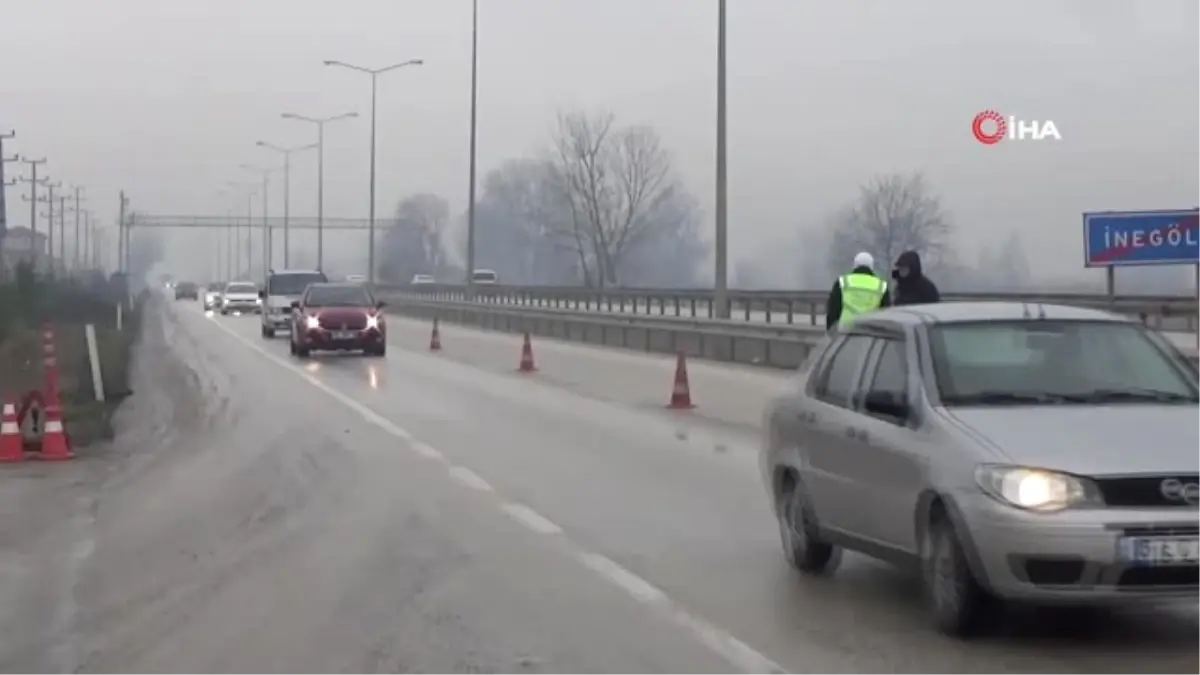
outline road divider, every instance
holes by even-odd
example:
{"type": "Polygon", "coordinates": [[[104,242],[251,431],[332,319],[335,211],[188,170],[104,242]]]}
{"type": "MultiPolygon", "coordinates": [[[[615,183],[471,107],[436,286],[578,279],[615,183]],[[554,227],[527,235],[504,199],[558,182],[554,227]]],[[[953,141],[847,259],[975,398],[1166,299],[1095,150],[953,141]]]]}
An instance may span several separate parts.
{"type": "MultiPolygon", "coordinates": [[[[656,353],[683,354],[704,359],[784,369],[797,369],[828,336],[825,330],[811,326],[761,323],[686,317],[608,313],[593,314],[575,310],[501,305],[461,300],[435,300],[409,294],[385,295],[390,310],[401,315],[435,321],[447,321],[487,330],[545,336],[563,340],[656,353]]],[[[1196,349],[1171,340],[1194,365],[1200,363],[1196,349]]]]}

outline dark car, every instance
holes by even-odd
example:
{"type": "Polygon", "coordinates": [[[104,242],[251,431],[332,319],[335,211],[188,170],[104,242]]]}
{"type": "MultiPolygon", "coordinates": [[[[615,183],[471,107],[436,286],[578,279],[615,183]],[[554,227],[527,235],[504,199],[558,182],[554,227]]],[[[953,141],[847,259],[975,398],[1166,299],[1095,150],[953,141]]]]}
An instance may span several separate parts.
{"type": "Polygon", "coordinates": [[[176,283],[174,289],[175,299],[180,300],[184,299],[197,300],[199,296],[199,290],[197,284],[187,281],[176,283]]]}
{"type": "Polygon", "coordinates": [[[364,285],[357,283],[316,283],[308,286],[300,300],[293,302],[290,348],[293,355],[306,358],[312,351],[360,351],[369,356],[384,356],[386,352],[386,328],[382,311],[384,303],[377,300],[364,285]]]}

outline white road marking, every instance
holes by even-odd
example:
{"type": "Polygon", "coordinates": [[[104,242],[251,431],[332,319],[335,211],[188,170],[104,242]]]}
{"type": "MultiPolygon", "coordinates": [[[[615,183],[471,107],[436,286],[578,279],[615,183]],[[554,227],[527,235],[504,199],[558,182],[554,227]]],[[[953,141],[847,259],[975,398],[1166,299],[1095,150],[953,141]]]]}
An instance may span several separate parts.
{"type": "Polygon", "coordinates": [[[439,451],[426,443],[419,441],[412,441],[412,447],[414,451],[426,458],[438,461],[446,461],[445,456],[439,451]]]}
{"type": "MultiPolygon", "coordinates": [[[[688,612],[676,604],[660,589],[606,557],[586,550],[571,542],[577,556],[583,565],[623,590],[635,600],[665,613],[669,619],[692,635],[694,639],[745,673],[787,673],[785,669],[731,634],[688,612]]],[[[416,449],[417,444],[438,452],[425,444],[414,440],[410,433],[366,406],[309,374],[296,365],[270,352],[215,319],[213,324],[244,345],[278,365],[297,374],[313,386],[359,414],[369,423],[392,435],[407,441],[416,449]]],[[[465,467],[453,466],[449,468],[450,475],[464,484],[479,490],[494,491],[482,477],[465,467]]],[[[501,502],[500,506],[506,513],[532,528],[532,523],[523,519],[531,515],[560,532],[558,526],[526,507],[517,504],[501,502]],[[525,508],[524,516],[518,517],[513,511],[525,508]]]]}
{"type": "Polygon", "coordinates": [[[477,474],[469,469],[459,466],[452,466],[449,470],[450,476],[464,485],[476,490],[488,492],[492,492],[493,488],[490,484],[477,474]]]}
{"type": "Polygon", "coordinates": [[[536,533],[550,535],[562,533],[562,529],[556,524],[529,507],[519,503],[507,502],[501,505],[505,512],[516,521],[524,525],[536,533]]]}

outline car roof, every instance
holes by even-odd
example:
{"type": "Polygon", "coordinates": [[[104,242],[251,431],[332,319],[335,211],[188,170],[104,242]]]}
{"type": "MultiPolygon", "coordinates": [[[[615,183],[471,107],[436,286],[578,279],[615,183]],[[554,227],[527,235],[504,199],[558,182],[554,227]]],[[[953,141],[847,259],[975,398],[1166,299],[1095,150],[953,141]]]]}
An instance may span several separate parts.
{"type": "Polygon", "coordinates": [[[321,270],[311,269],[284,269],[282,270],[274,270],[270,271],[268,276],[275,277],[273,276],[292,275],[311,275],[324,274],[321,270]]]}
{"type": "Polygon", "coordinates": [[[885,308],[855,320],[865,325],[876,322],[887,322],[911,325],[963,323],[987,321],[1009,321],[1027,319],[1040,319],[1078,321],[1094,321],[1120,323],[1135,323],[1131,318],[1100,310],[1056,304],[1010,301],[979,301],[961,302],[953,301],[924,305],[913,305],[885,308]]]}

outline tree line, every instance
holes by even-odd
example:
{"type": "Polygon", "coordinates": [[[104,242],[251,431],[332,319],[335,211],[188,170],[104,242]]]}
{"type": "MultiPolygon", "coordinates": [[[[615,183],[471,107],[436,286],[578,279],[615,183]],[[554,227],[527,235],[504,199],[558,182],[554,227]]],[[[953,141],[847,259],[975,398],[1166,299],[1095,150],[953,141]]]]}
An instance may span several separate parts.
{"type": "MultiPolygon", "coordinates": [[[[711,250],[701,232],[701,212],[695,197],[685,188],[675,168],[672,156],[653,127],[641,125],[620,125],[611,113],[572,112],[558,115],[546,148],[530,157],[509,159],[483,177],[476,207],[476,267],[495,270],[502,281],[509,284],[668,287],[696,286],[705,273],[711,250]]],[[[402,200],[379,243],[379,279],[402,284],[417,274],[432,274],[441,279],[457,281],[463,278],[462,261],[446,256],[451,247],[465,252],[465,218],[452,230],[448,200],[436,194],[416,194],[402,200]]]]}
{"type": "MultiPolygon", "coordinates": [[[[508,160],[484,175],[476,205],[476,267],[495,270],[503,283],[518,285],[561,285],[599,287],[691,287],[711,284],[711,246],[702,229],[702,213],[697,200],[683,185],[672,158],[655,129],[644,125],[621,125],[611,113],[570,112],[558,115],[544,147],[530,156],[508,160]]],[[[906,249],[920,252],[927,270],[955,289],[981,290],[1001,283],[1015,289],[1030,275],[1020,240],[1015,234],[996,252],[985,251],[978,264],[962,264],[953,243],[956,226],[921,172],[884,174],[868,179],[850,200],[816,228],[808,228],[779,254],[780,262],[744,261],[734,267],[733,286],[744,288],[779,286],[781,277],[791,280],[783,285],[822,288],[844,271],[856,252],[871,252],[883,272],[906,249]],[[780,265],[804,268],[792,274],[779,274],[780,265]]],[[[438,194],[409,195],[398,204],[392,221],[380,238],[378,277],[384,282],[405,283],[416,274],[430,274],[443,281],[456,282],[464,279],[465,254],[450,257],[449,251],[466,252],[465,216],[453,218],[448,201],[438,194]]]]}

